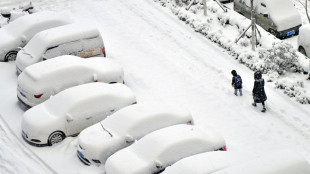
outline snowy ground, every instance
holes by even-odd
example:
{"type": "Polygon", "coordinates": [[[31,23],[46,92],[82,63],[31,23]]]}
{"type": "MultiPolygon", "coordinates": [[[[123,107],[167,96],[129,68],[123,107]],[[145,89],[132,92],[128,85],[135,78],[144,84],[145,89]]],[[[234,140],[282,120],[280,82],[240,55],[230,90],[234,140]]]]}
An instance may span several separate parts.
{"type": "MultiPolygon", "coordinates": [[[[257,155],[267,154],[280,149],[289,149],[304,156],[310,163],[310,130],[309,105],[303,105],[283,94],[281,90],[274,89],[273,85],[267,83],[266,92],[268,96],[267,105],[267,113],[260,113],[261,105],[255,108],[251,105],[252,99],[251,92],[253,85],[253,71],[242,65],[216,44],[203,37],[181,21],[167,9],[150,0],[76,0],[72,1],[58,0],[45,1],[35,0],[33,4],[41,10],[61,11],[66,16],[70,16],[78,22],[91,22],[99,28],[105,42],[108,57],[116,60],[124,67],[126,84],[137,94],[138,102],[157,101],[177,104],[188,108],[194,116],[195,123],[201,125],[208,125],[217,129],[225,138],[228,150],[243,153],[253,153],[257,155]],[[235,68],[244,80],[243,96],[234,97],[231,85],[231,76],[230,71],[235,68]]],[[[77,137],[66,138],[65,141],[53,147],[34,147],[27,144],[22,140],[20,124],[21,118],[25,109],[18,101],[16,97],[16,85],[15,62],[4,63],[0,62],[0,118],[0,161],[0,173],[43,173],[104,173],[104,167],[89,167],[82,164],[76,156],[77,137]]],[[[22,1],[14,0],[1,0],[0,5],[15,5],[22,1]]]]}

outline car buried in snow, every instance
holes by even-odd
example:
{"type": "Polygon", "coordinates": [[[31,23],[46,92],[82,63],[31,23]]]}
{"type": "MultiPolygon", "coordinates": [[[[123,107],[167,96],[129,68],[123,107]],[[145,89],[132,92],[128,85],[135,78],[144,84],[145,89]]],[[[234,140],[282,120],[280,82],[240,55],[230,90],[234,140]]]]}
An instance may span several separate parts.
{"type": "Polygon", "coordinates": [[[0,61],[8,61],[15,60],[17,54],[20,49],[20,47],[24,47],[36,33],[40,32],[44,30],[65,25],[70,23],[70,21],[64,17],[55,13],[46,11],[47,12],[40,12],[23,16],[19,18],[7,25],[6,25],[0,29],[0,61]]]}
{"type": "Polygon", "coordinates": [[[150,174],[159,173],[172,164],[181,159],[189,156],[209,151],[226,150],[225,142],[222,136],[211,128],[180,124],[161,129],[153,132],[145,136],[130,146],[115,153],[108,158],[105,165],[106,174],[117,174],[115,173],[130,174],[137,173],[150,174]]]}
{"type": "Polygon", "coordinates": [[[78,139],[78,146],[77,155],[82,162],[87,165],[104,165],[108,157],[119,150],[131,145],[134,141],[139,139],[149,133],[162,128],[178,124],[193,124],[193,119],[190,113],[185,109],[180,107],[151,103],[153,104],[137,104],[126,107],[116,112],[101,122],[87,128],[80,133],[78,139]]]}
{"type": "Polygon", "coordinates": [[[86,59],[82,59],[78,57],[69,55],[65,55],[51,59],[28,66],[18,77],[17,84],[17,97],[25,106],[32,107],[47,100],[51,96],[56,94],[65,89],[75,86],[87,83],[95,82],[114,83],[124,83],[124,75],[123,68],[117,63],[111,59],[101,57],[97,57],[86,59]]]}
{"type": "Polygon", "coordinates": [[[18,52],[16,59],[16,68],[18,73],[21,73],[26,67],[36,63],[42,61],[53,58],[63,55],[73,55],[84,58],[87,58],[95,56],[102,56],[106,57],[105,47],[100,33],[98,29],[90,25],[83,25],[75,23],[76,24],[70,24],[54,28],[37,33],[29,42],[25,47],[18,52]]]}
{"type": "Polygon", "coordinates": [[[301,26],[299,31],[298,42],[298,51],[304,55],[308,57],[310,57],[310,35],[309,37],[310,29],[310,24],[306,24],[302,26],[301,26]]]}
{"type": "Polygon", "coordinates": [[[52,145],[61,142],[65,137],[77,135],[84,129],[94,124],[99,122],[116,111],[122,108],[136,103],[136,99],[133,93],[126,85],[120,83],[110,84],[102,83],[96,82],[98,83],[90,83],[73,87],[65,90],[52,97],[48,100],[26,111],[23,116],[22,121],[22,136],[30,145],[41,146],[52,145]]]}

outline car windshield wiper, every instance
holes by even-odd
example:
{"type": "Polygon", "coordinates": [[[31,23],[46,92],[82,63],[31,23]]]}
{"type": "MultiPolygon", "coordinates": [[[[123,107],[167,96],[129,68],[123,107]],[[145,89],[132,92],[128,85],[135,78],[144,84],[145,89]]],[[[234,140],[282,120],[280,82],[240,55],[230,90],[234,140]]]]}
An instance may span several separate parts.
{"type": "Polygon", "coordinates": [[[109,133],[109,134],[112,138],[114,136],[105,128],[104,127],[100,121],[100,123],[102,128],[109,133]]]}

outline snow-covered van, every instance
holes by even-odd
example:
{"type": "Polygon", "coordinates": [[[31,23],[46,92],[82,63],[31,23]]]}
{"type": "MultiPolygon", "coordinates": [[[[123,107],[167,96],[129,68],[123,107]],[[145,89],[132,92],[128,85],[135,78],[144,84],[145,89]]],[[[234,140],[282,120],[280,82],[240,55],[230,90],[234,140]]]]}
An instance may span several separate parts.
{"type": "Polygon", "coordinates": [[[68,88],[79,85],[93,82],[116,83],[123,83],[124,79],[124,75],[123,68],[117,63],[111,59],[100,57],[91,58],[87,59],[82,59],[78,57],[69,55],[65,55],[51,59],[29,66],[19,75],[18,79],[17,96],[19,100],[27,106],[31,107],[43,102],[59,92],[68,88]]]}
{"type": "MultiPolygon", "coordinates": [[[[291,0],[253,0],[253,3],[256,23],[264,29],[277,37],[281,39],[294,35],[298,35],[299,31],[299,27],[302,25],[301,17],[291,0]]],[[[251,17],[251,0],[234,0],[234,10],[239,13],[250,19],[251,17]]]]}
{"type": "Polygon", "coordinates": [[[35,35],[24,48],[19,51],[17,55],[16,62],[16,67],[18,73],[22,72],[26,67],[35,63],[52,58],[63,55],[73,55],[84,58],[103,55],[104,57],[106,56],[104,44],[101,36],[99,30],[95,27],[89,25],[73,24],[69,24],[63,26],[43,31],[35,35]]]}

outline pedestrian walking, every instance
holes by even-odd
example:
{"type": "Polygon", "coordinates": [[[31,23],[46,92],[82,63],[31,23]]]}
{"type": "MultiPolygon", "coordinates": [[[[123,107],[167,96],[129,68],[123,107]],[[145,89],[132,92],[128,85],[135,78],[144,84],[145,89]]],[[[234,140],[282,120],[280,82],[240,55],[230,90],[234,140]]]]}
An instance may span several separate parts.
{"type": "Polygon", "coordinates": [[[261,112],[265,112],[266,111],[265,102],[267,99],[267,97],[264,88],[264,79],[262,77],[262,73],[260,71],[256,71],[254,74],[254,86],[252,92],[254,102],[251,104],[256,107],[257,105],[257,103],[262,103],[263,107],[263,110],[262,108],[261,112]]]}
{"type": "Polygon", "coordinates": [[[240,97],[241,95],[242,97],[242,80],[241,76],[237,74],[236,70],[232,70],[231,73],[233,75],[232,80],[232,85],[234,89],[234,93],[237,97],[239,95],[237,94],[239,90],[240,97]]]}

